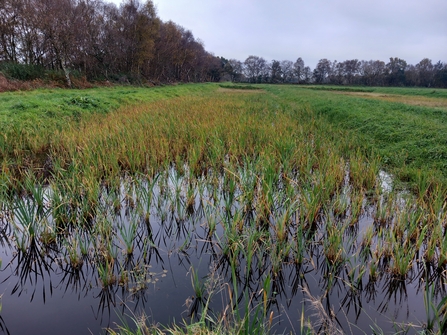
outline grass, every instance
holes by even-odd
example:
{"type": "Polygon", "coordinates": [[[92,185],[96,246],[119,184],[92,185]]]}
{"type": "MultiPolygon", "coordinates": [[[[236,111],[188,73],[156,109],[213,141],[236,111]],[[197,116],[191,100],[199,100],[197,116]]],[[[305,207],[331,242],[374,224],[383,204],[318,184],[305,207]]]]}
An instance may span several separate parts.
{"type": "Polygon", "coordinates": [[[33,161],[39,166],[43,165],[47,158],[46,156],[50,147],[57,144],[53,136],[66,131],[78,131],[82,124],[88,123],[92,119],[98,120],[115,111],[121,106],[134,105],[146,102],[181,96],[201,95],[208,91],[211,86],[203,85],[199,88],[192,85],[184,85],[177,87],[160,87],[149,89],[145,88],[125,87],[96,88],[84,90],[45,89],[22,92],[1,92],[0,111],[0,159],[12,166],[32,166],[33,161]]]}
{"type": "Polygon", "coordinates": [[[344,86],[332,86],[328,85],[320,86],[313,86],[302,86],[305,88],[313,90],[333,91],[348,92],[371,93],[378,93],[398,95],[413,96],[423,96],[443,99],[447,98],[447,92],[445,89],[421,88],[394,87],[380,87],[344,86]]]}
{"type": "MultiPolygon", "coordinates": [[[[329,91],[320,90],[316,91],[285,86],[267,86],[266,89],[287,102],[296,110],[307,108],[311,110],[333,126],[352,135],[352,144],[345,149],[352,152],[359,148],[364,152],[379,158],[382,165],[395,175],[398,180],[411,183],[411,187],[415,187],[419,173],[423,174],[426,179],[446,185],[447,171],[446,159],[447,155],[447,139],[445,130],[447,119],[447,113],[441,109],[369,99],[364,97],[342,95],[329,91]]],[[[402,89],[401,93],[410,96],[412,89],[402,89]]],[[[446,90],[440,90],[439,95],[443,97],[447,95],[446,90]]],[[[421,94],[418,89],[414,89],[414,95],[421,94]]],[[[288,106],[283,102],[284,109],[288,106]]]]}
{"type": "Polygon", "coordinates": [[[218,85],[222,88],[228,89],[245,90],[259,90],[263,88],[261,88],[257,86],[252,85],[234,84],[220,84],[218,85]]]}
{"type": "MultiPolygon", "coordinates": [[[[205,280],[193,270],[192,285],[198,306],[192,319],[183,326],[150,327],[133,316],[139,333],[268,333],[272,323],[275,296],[283,292],[286,269],[309,267],[321,277],[323,300],[342,287],[354,296],[362,290],[362,280],[368,278],[372,283],[387,279],[404,286],[420,276],[419,264],[427,264],[445,274],[446,172],[444,156],[447,152],[445,115],[437,109],[342,95],[330,91],[305,89],[295,86],[258,86],[264,89],[256,92],[223,91],[216,85],[205,84],[158,88],[105,88],[82,91],[18,92],[5,95],[19,97],[23,106],[3,114],[3,129],[8,129],[3,139],[1,182],[2,216],[11,219],[14,248],[26,256],[30,249],[55,244],[58,254],[54,258],[69,265],[74,272],[93,267],[96,285],[107,293],[120,284],[131,295],[143,294],[147,288],[147,268],[142,265],[153,257],[159,261],[162,248],[181,255],[196,252],[198,241],[205,243],[219,264],[205,280]],[[402,186],[383,189],[379,176],[383,168],[394,175],[393,186],[401,180],[402,186]],[[45,122],[44,99],[55,108],[53,122],[45,122]],[[211,312],[212,300],[218,295],[223,300],[220,313],[211,312]],[[360,232],[360,221],[371,214],[374,221],[364,232],[360,232]],[[411,192],[403,192],[407,184],[411,192]]],[[[439,310],[436,320],[444,320],[444,302],[434,292],[429,303],[439,310]]],[[[126,324],[111,334],[134,332],[126,324]]],[[[325,319],[322,326],[331,329],[335,324],[325,319]]],[[[332,311],[318,307],[329,317],[332,311]]]]}

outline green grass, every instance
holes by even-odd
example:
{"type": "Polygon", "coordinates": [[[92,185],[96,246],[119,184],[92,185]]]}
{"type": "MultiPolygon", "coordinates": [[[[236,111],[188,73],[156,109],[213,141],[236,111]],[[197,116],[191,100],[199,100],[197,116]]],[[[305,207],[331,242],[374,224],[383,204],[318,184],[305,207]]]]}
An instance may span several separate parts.
{"type": "Polygon", "coordinates": [[[231,84],[220,84],[218,85],[222,88],[231,89],[250,90],[258,90],[263,88],[257,86],[251,85],[235,84],[229,83],[231,84]]]}
{"type": "MultiPolygon", "coordinates": [[[[422,171],[446,185],[447,177],[447,111],[438,108],[408,105],[403,103],[383,101],[356,96],[339,95],[329,91],[316,91],[288,86],[266,86],[267,90],[280,99],[281,108],[288,113],[294,110],[296,114],[301,110],[307,108],[334,127],[348,132],[354,141],[352,146],[378,155],[383,165],[404,182],[416,183],[418,171],[422,171]]],[[[395,92],[418,95],[422,92],[429,92],[422,89],[399,89],[393,88],[388,90],[381,88],[385,92],[395,92]]],[[[447,90],[438,90],[442,96],[447,96],[447,90]]]]}
{"type": "Polygon", "coordinates": [[[102,87],[82,90],[74,89],[42,89],[31,91],[7,92],[1,93],[0,106],[0,129],[7,130],[8,126],[15,125],[20,126],[22,122],[29,123],[32,121],[39,121],[63,120],[60,125],[74,117],[76,119],[90,114],[101,113],[106,113],[115,110],[120,106],[140,103],[186,95],[204,94],[210,90],[213,86],[204,84],[202,85],[190,85],[168,86],[147,88],[141,87],[125,87],[121,86],[109,87],[102,87]]]}
{"type": "MultiPolygon", "coordinates": [[[[262,98],[269,108],[276,108],[293,118],[303,118],[303,110],[312,115],[322,117],[318,121],[323,128],[325,122],[348,132],[355,142],[347,150],[357,147],[377,153],[381,158],[382,164],[389,167],[402,181],[414,182],[419,169],[445,180],[447,176],[447,112],[439,108],[407,105],[399,102],[390,102],[356,96],[339,95],[327,90],[342,90],[363,92],[366,88],[313,86],[311,90],[295,86],[251,85],[234,85],[220,84],[226,88],[266,88],[272,96],[268,99],[262,98]]],[[[0,101],[0,144],[1,159],[12,160],[13,165],[18,154],[43,151],[52,141],[53,134],[73,126],[78,122],[110,113],[125,105],[135,105],[163,99],[169,99],[182,96],[197,96],[209,94],[216,89],[216,85],[205,84],[201,85],[187,85],[146,88],[124,87],[98,88],[83,90],[46,89],[27,92],[4,92],[0,101]]],[[[419,96],[447,98],[447,90],[438,89],[434,90],[418,88],[367,88],[367,92],[379,92],[409,96],[419,96]]],[[[254,101],[262,97],[253,97],[254,101]]]]}
{"type": "Polygon", "coordinates": [[[44,89],[32,91],[7,92],[1,93],[0,106],[0,158],[3,162],[3,169],[6,164],[20,168],[31,165],[37,160],[37,168],[44,163],[50,146],[54,145],[54,135],[71,129],[78,130],[81,123],[87,123],[92,119],[98,120],[121,107],[134,105],[183,96],[199,96],[215,89],[215,86],[203,84],[201,85],[184,85],[148,88],[136,87],[104,87],[81,90],[57,89],[44,89]]]}
{"type": "Polygon", "coordinates": [[[447,98],[447,89],[433,88],[419,88],[397,87],[379,87],[357,86],[329,86],[331,85],[317,86],[310,85],[308,86],[299,86],[305,88],[312,90],[332,91],[349,92],[358,92],[392,94],[398,95],[417,96],[421,96],[445,99],[447,98]]]}

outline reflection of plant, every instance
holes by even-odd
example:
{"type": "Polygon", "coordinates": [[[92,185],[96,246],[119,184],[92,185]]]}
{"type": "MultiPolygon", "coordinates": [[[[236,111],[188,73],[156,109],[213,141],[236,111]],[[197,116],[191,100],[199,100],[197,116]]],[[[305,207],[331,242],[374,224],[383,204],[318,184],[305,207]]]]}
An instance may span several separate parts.
{"type": "MultiPolygon", "coordinates": [[[[15,206],[13,213],[13,218],[12,222],[14,229],[14,235],[17,246],[20,250],[25,251],[28,247],[33,239],[38,237],[43,229],[45,232],[43,236],[50,232],[48,221],[49,209],[45,206],[46,193],[45,188],[39,184],[35,184],[36,182],[35,178],[31,175],[27,175],[22,186],[29,194],[29,196],[20,197],[16,197],[13,202],[15,206]]],[[[47,242],[51,242],[49,239],[47,242]]]]}
{"type": "MultiPolygon", "coordinates": [[[[272,326],[273,318],[273,310],[268,316],[267,312],[270,307],[271,291],[272,280],[268,274],[263,282],[259,292],[243,292],[247,297],[244,304],[240,304],[241,297],[238,297],[238,289],[237,281],[233,281],[233,285],[224,282],[221,276],[214,267],[204,281],[200,280],[196,271],[191,267],[191,280],[195,295],[187,299],[186,304],[189,309],[189,315],[198,321],[190,325],[186,325],[187,331],[184,333],[180,327],[175,326],[167,331],[173,334],[190,334],[190,330],[194,329],[194,334],[266,334],[272,326]],[[220,293],[223,304],[223,314],[214,314],[209,306],[214,297],[220,293]],[[255,296],[260,297],[260,302],[255,304],[255,296]]],[[[232,271],[234,276],[234,266],[232,271]]]]}
{"type": "MultiPolygon", "coordinates": [[[[7,327],[6,326],[4,321],[1,315],[0,314],[0,327],[0,331],[9,335],[10,333],[7,327]]],[[[3,305],[2,304],[2,298],[3,294],[1,294],[0,297],[0,313],[1,314],[3,305]]]]}
{"type": "Polygon", "coordinates": [[[305,324],[306,330],[306,334],[310,333],[313,334],[317,333],[332,334],[338,334],[342,335],[343,333],[336,321],[328,312],[324,306],[320,298],[312,296],[312,295],[307,287],[301,287],[306,296],[306,301],[311,304],[309,305],[314,312],[314,316],[317,321],[313,324],[309,322],[304,322],[304,317],[302,316],[301,321],[301,325],[305,324]]]}
{"type": "Polygon", "coordinates": [[[427,318],[427,322],[425,326],[426,330],[431,334],[445,334],[447,331],[447,296],[443,297],[440,302],[436,305],[433,299],[435,297],[434,290],[434,285],[431,285],[427,279],[425,282],[424,295],[424,304],[427,318]]]}
{"type": "Polygon", "coordinates": [[[83,262],[83,258],[82,257],[79,253],[79,239],[75,236],[71,238],[71,240],[66,241],[66,245],[68,257],[68,261],[70,264],[74,269],[78,269],[82,266],[83,262]]]}
{"type": "Polygon", "coordinates": [[[205,284],[199,280],[197,272],[191,267],[191,280],[195,296],[192,297],[192,303],[189,308],[189,316],[193,317],[198,315],[200,306],[203,306],[203,310],[202,312],[205,316],[207,312],[206,307],[207,307],[206,303],[208,298],[205,296],[206,290],[205,284]]]}

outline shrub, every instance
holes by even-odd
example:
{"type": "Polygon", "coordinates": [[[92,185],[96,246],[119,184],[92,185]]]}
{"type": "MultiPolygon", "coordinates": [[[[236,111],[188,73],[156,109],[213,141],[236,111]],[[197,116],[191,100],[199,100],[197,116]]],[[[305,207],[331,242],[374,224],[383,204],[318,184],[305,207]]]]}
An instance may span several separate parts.
{"type": "Polygon", "coordinates": [[[23,81],[27,81],[36,79],[43,78],[45,71],[43,67],[38,65],[30,65],[24,64],[12,63],[6,62],[8,63],[0,63],[0,71],[9,79],[14,79],[23,81]]]}

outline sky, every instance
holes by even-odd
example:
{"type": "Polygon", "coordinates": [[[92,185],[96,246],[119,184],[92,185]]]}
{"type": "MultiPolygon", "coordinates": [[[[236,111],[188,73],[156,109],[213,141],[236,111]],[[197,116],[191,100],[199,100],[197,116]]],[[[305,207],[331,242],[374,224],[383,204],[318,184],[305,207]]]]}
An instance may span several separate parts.
{"type": "MultiPolygon", "coordinates": [[[[320,59],[343,61],[349,59],[389,61],[389,57],[398,57],[414,65],[424,58],[429,58],[434,62],[440,61],[447,62],[447,0],[153,0],[161,20],[174,22],[191,31],[195,38],[203,42],[206,50],[217,56],[244,61],[250,54],[262,57],[268,61],[277,60],[295,60],[300,57],[313,69],[320,59]]],[[[124,0],[107,0],[119,4],[124,0]]]]}

